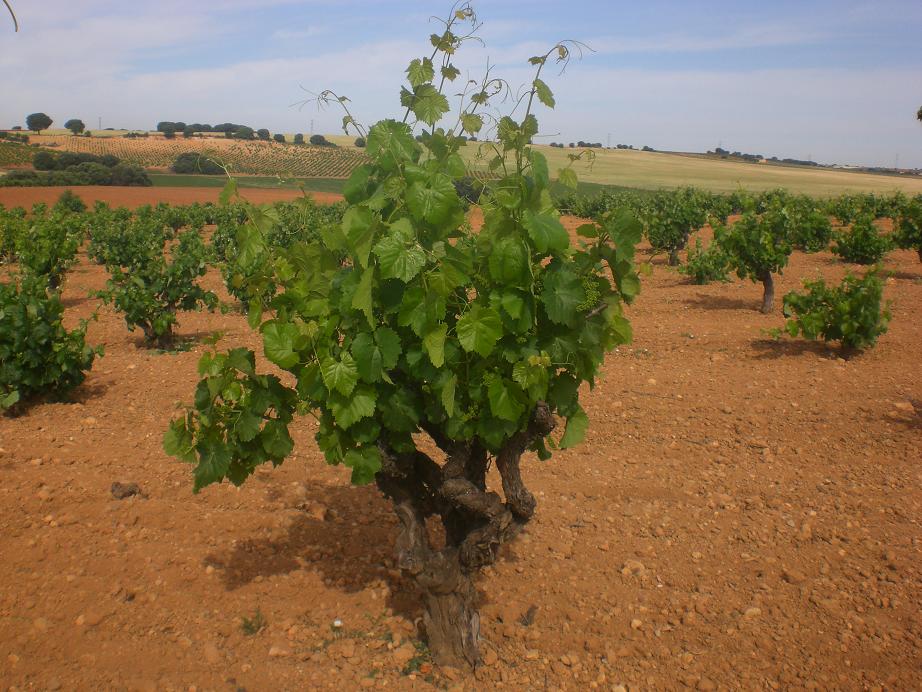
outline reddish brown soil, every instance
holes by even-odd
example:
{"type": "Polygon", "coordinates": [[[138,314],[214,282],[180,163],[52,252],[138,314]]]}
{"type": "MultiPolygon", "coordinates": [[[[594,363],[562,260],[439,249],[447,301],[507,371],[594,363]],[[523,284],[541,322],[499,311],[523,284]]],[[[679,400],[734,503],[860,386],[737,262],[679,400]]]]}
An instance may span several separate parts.
{"type": "MultiPolygon", "coordinates": [[[[920,440],[922,400],[922,268],[913,252],[894,252],[888,257],[893,324],[876,349],[846,362],[821,344],[765,338],[761,330],[781,326],[782,316],[759,314],[760,286],[746,282],[697,287],[659,263],[630,312],[636,342],[609,355],[599,386],[584,395],[592,426],[583,446],[525,465],[525,478],[540,500],[536,521],[481,580],[485,664],[472,678],[413,659],[419,603],[390,562],[396,527],[387,504],[372,487],[351,488],[346,470],[326,466],[313,441],[311,419],[299,424],[296,454],[279,469],[265,469],[239,490],[225,484],[192,495],[190,468],[162,453],[160,437],[178,402],[191,400],[201,341],[188,352],[163,355],[144,350],[119,317],[104,308],[88,337],[107,348],[71,404],[39,404],[17,419],[0,419],[0,683],[22,689],[252,690],[463,687],[481,689],[785,689],[917,689],[921,681],[922,621],[920,578],[920,440]],[[138,482],[145,495],[117,501],[109,491],[113,481],[138,482]],[[241,620],[260,611],[267,626],[248,635],[241,620]]],[[[240,315],[190,314],[181,317],[180,333],[195,340],[222,329],[222,346],[259,344],[240,315]]],[[[86,294],[104,284],[104,271],[84,261],[67,278],[68,320],[89,316],[99,302],[86,294]]],[[[796,255],[778,283],[779,297],[806,277],[840,278],[847,268],[830,255],[796,255]]]]}
{"type": "MultiPolygon", "coordinates": [[[[78,195],[90,206],[97,201],[104,201],[113,206],[137,207],[141,205],[168,202],[174,204],[190,204],[194,202],[217,202],[222,188],[190,187],[126,187],[104,186],[56,186],[52,187],[12,187],[0,188],[0,203],[9,208],[19,206],[27,208],[38,202],[53,204],[66,188],[78,195]]],[[[240,195],[254,203],[263,203],[296,199],[302,195],[299,189],[272,189],[240,188],[240,195]]],[[[323,192],[310,192],[312,198],[321,203],[330,203],[343,199],[339,194],[323,192]]]]}

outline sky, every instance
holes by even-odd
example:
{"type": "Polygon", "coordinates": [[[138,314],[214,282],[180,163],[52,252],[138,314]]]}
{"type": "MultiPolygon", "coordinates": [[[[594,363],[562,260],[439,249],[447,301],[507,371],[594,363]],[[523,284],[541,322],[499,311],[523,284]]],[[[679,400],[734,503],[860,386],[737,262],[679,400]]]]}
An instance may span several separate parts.
{"type": "MultiPolygon", "coordinates": [[[[727,150],[832,163],[922,168],[922,124],[914,117],[922,102],[922,2],[897,0],[772,1],[726,0],[668,2],[604,0],[474,0],[483,43],[468,42],[456,56],[462,79],[479,77],[488,63],[516,89],[532,80],[526,60],[564,39],[578,40],[590,47],[563,71],[549,67],[543,76],[556,95],[556,108],[537,110],[542,141],[621,143],[678,151],[727,150]]],[[[398,95],[408,61],[431,53],[428,35],[441,29],[431,14],[447,15],[449,3],[396,0],[75,0],[11,0],[21,26],[17,34],[0,5],[0,128],[23,124],[27,113],[48,113],[58,127],[71,117],[81,118],[90,127],[152,129],[160,119],[213,123],[231,121],[277,132],[338,134],[342,115],[334,109],[318,110],[316,103],[295,104],[326,88],[348,96],[357,121],[369,124],[386,117],[402,116],[398,95]]]]}

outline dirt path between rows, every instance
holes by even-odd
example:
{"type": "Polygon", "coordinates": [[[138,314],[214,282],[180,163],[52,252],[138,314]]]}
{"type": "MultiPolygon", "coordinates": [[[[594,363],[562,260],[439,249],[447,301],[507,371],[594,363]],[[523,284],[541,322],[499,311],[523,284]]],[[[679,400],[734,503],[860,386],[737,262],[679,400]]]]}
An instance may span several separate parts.
{"type": "MultiPolygon", "coordinates": [[[[421,654],[414,624],[421,615],[418,601],[391,561],[396,526],[389,506],[372,487],[350,488],[346,469],[327,467],[313,440],[314,425],[308,417],[297,426],[295,454],[278,470],[263,469],[240,490],[224,484],[192,495],[190,467],[164,455],[160,438],[179,401],[191,401],[201,340],[189,352],[163,355],[144,350],[117,315],[104,308],[88,337],[106,349],[72,404],[40,404],[19,419],[0,418],[0,679],[4,689],[254,690],[355,689],[617,689],[919,689],[922,676],[920,435],[922,431],[922,267],[912,252],[889,254],[886,297],[894,302],[892,327],[871,352],[845,362],[821,344],[765,338],[763,330],[782,325],[782,316],[758,313],[761,287],[744,281],[697,287],[657,262],[630,314],[636,342],[610,354],[597,387],[584,395],[591,426],[585,443],[544,463],[531,459],[522,469],[539,502],[537,518],[481,580],[485,665],[472,677],[432,668],[421,654]],[[144,495],[118,500],[109,491],[113,481],[139,483],[144,495]]],[[[198,340],[220,329],[223,346],[261,346],[241,314],[183,314],[180,333],[198,340]]],[[[89,315],[99,303],[87,293],[104,285],[105,271],[83,259],[65,281],[69,322],[89,315]]],[[[777,289],[780,297],[806,277],[840,278],[848,267],[826,254],[795,254],[777,289]]],[[[185,202],[198,191],[183,190],[168,201],[185,202]]],[[[220,276],[212,271],[207,285],[220,289],[220,276]]]]}

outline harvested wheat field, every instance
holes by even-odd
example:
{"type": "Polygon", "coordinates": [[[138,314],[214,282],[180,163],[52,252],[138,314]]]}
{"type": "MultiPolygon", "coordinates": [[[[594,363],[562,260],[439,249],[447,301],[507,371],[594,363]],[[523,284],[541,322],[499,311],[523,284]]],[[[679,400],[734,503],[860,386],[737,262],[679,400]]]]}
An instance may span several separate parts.
{"type": "MultiPolygon", "coordinates": [[[[922,324],[922,268],[914,252],[890,253],[885,297],[892,301],[893,323],[876,348],[846,361],[824,346],[800,340],[770,340],[762,331],[783,325],[779,307],[771,316],[757,312],[761,288],[745,281],[696,287],[658,261],[629,314],[636,338],[607,357],[600,383],[583,398],[591,423],[585,443],[544,463],[529,456],[522,470],[539,503],[536,519],[481,578],[483,663],[473,675],[432,666],[418,635],[421,601],[392,561],[397,525],[389,504],[373,486],[351,487],[347,470],[327,466],[312,437],[316,424],[307,416],[296,426],[294,455],[279,469],[264,468],[245,487],[212,486],[194,496],[189,467],[164,454],[160,440],[178,402],[190,402],[205,336],[221,331],[220,349],[242,344],[261,352],[260,340],[239,313],[183,313],[178,327],[191,349],[167,354],[146,350],[112,310],[101,308],[88,340],[106,348],[71,403],[39,404],[18,418],[0,418],[0,608],[0,681],[5,689],[256,690],[351,689],[841,689],[914,690],[922,678],[920,431],[922,427],[922,324]]],[[[68,275],[64,295],[69,323],[88,317],[100,306],[88,293],[103,286],[106,271],[84,258],[68,275]]],[[[848,268],[829,253],[795,254],[778,283],[779,295],[818,275],[839,280],[848,268]]],[[[163,189],[117,191],[133,203],[158,201],[163,189]]],[[[171,203],[202,200],[197,191],[169,191],[171,203]]],[[[205,282],[227,300],[220,277],[213,269],[205,282]]]]}

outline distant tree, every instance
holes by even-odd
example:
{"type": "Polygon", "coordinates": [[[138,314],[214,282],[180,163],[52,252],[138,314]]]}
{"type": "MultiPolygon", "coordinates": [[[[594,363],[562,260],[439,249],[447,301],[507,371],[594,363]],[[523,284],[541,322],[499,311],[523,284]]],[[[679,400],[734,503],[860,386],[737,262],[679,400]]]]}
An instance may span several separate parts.
{"type": "Polygon", "coordinates": [[[181,131],[185,129],[187,125],[186,123],[181,121],[176,121],[178,122],[173,123],[176,131],[181,131]]]}
{"type": "Polygon", "coordinates": [[[270,139],[270,130],[262,128],[258,130],[257,129],[256,134],[260,140],[269,141],[270,139]]]}
{"type": "Polygon", "coordinates": [[[324,146],[329,145],[329,143],[324,136],[319,134],[316,134],[311,136],[309,140],[310,144],[320,146],[324,146]]]}
{"type": "Polygon", "coordinates": [[[285,143],[285,135],[281,134],[282,133],[278,133],[273,136],[274,141],[278,143],[285,143]]]}
{"type": "Polygon", "coordinates": [[[44,113],[39,112],[37,113],[33,113],[27,116],[26,121],[27,128],[38,133],[42,130],[49,128],[54,121],[49,116],[44,113]]]}
{"type": "Polygon", "coordinates": [[[22,130],[22,126],[18,125],[14,126],[11,129],[15,131],[20,131],[22,130]]]}
{"type": "Polygon", "coordinates": [[[293,140],[294,144],[303,144],[304,142],[304,135],[300,133],[296,133],[298,134],[295,134],[293,140]]]}
{"type": "Polygon", "coordinates": [[[78,135],[85,130],[85,125],[82,120],[78,119],[71,119],[66,121],[64,125],[66,129],[70,130],[74,135],[78,135]]]}
{"type": "Polygon", "coordinates": [[[196,130],[194,125],[188,125],[182,129],[182,133],[184,138],[191,138],[197,130],[196,130]]]}
{"type": "Polygon", "coordinates": [[[175,133],[176,127],[176,123],[169,121],[162,121],[157,123],[156,131],[161,132],[165,132],[167,128],[172,129],[175,133]]]}
{"type": "Polygon", "coordinates": [[[240,126],[234,130],[233,135],[234,138],[239,139],[250,140],[254,139],[254,131],[252,128],[245,126],[240,126]]]}
{"type": "Polygon", "coordinates": [[[161,131],[166,139],[174,139],[176,130],[174,123],[163,123],[163,127],[161,130],[158,124],[158,130],[161,131]]]}
{"type": "Polygon", "coordinates": [[[366,142],[365,138],[360,136],[355,139],[354,144],[356,147],[363,148],[366,146],[366,142]]]}
{"type": "Polygon", "coordinates": [[[917,113],[917,118],[921,123],[922,121],[922,107],[920,107],[917,113]]]}

